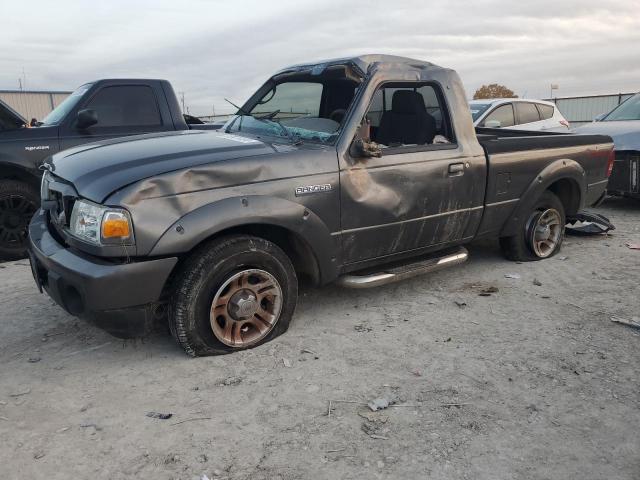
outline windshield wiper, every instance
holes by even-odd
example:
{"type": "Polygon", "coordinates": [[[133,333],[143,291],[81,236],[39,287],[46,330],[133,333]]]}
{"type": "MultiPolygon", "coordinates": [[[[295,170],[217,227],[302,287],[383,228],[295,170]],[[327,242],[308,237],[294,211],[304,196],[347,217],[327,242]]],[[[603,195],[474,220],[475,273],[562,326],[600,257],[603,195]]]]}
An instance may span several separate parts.
{"type": "MultiPolygon", "coordinates": [[[[228,99],[226,98],[223,99],[236,108],[241,115],[251,117],[268,125],[271,124],[268,122],[274,123],[277,125],[287,138],[289,138],[294,145],[302,143],[302,140],[299,138],[294,136],[287,128],[274,118],[280,111],[279,109],[259,116],[253,114],[236,105],[228,99]]],[[[230,130],[232,123],[226,128],[226,133],[229,133],[229,128],[230,130]]]]}
{"type": "Polygon", "coordinates": [[[254,118],[270,120],[273,120],[276,115],[282,111],[279,109],[272,112],[262,115],[259,117],[254,117],[254,118]]]}
{"type": "MultiPolygon", "coordinates": [[[[277,120],[276,120],[272,118],[268,120],[278,125],[285,134],[291,141],[293,145],[298,145],[303,143],[302,139],[299,137],[297,137],[291,132],[283,125],[277,120]]],[[[273,111],[272,114],[268,114],[270,115],[274,115],[278,113],[273,114],[273,111]]],[[[279,109],[277,112],[279,113],[279,109]]]]}

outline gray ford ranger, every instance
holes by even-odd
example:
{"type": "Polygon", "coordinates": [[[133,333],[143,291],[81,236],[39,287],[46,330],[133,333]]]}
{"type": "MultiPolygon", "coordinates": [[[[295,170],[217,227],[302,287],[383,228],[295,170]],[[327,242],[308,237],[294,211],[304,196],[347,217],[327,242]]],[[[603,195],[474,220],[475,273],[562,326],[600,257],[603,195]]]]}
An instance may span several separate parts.
{"type": "Polygon", "coordinates": [[[261,344],[285,332],[297,306],[298,279],[304,276],[318,285],[336,281],[345,287],[372,287],[466,261],[465,244],[479,237],[498,238],[507,258],[522,261],[545,259],[557,253],[561,246],[566,216],[598,201],[604,193],[613,158],[611,138],[599,135],[545,134],[474,129],[462,85],[456,72],[423,61],[391,56],[371,55],[289,67],[272,76],[221,130],[208,132],[183,131],[107,140],[58,153],[48,160],[41,191],[42,205],[30,224],[30,259],[36,284],[72,315],[88,318],[118,337],[143,336],[157,319],[166,318],[176,340],[189,355],[221,354],[261,344]]]}

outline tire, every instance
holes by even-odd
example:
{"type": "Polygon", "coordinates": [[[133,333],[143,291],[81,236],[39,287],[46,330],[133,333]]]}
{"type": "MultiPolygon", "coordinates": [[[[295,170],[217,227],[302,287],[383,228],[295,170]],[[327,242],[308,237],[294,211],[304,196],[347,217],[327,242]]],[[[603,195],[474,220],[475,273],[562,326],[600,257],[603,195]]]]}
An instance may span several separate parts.
{"type": "Polygon", "coordinates": [[[29,184],[15,180],[1,180],[0,185],[0,260],[9,260],[25,258],[27,254],[28,238],[28,226],[30,221],[40,204],[39,192],[29,184]]]}
{"type": "Polygon", "coordinates": [[[500,237],[500,245],[506,258],[515,261],[536,261],[551,257],[560,251],[564,235],[564,230],[566,222],[566,216],[563,204],[556,195],[549,191],[545,191],[535,203],[528,214],[523,216],[518,225],[516,236],[500,237]],[[557,225],[557,227],[551,226],[547,231],[543,225],[550,217],[553,221],[548,225],[557,225]],[[551,235],[544,249],[540,246],[545,244],[545,240],[541,240],[547,232],[551,235]],[[541,230],[541,237],[536,235],[537,227],[541,230]]]}
{"type": "Polygon", "coordinates": [[[173,336],[186,353],[192,356],[218,355],[253,347],[272,340],[287,330],[297,303],[298,283],[295,271],[289,258],[277,245],[261,238],[244,235],[237,235],[214,240],[203,245],[187,258],[176,275],[169,307],[169,325],[173,336]]]}

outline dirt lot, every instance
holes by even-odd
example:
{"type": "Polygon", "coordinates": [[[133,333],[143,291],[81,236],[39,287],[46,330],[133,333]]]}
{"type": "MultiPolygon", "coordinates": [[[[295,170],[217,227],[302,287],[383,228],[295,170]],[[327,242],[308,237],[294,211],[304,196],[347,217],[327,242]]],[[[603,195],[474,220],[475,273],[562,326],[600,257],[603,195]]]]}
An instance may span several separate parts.
{"type": "Polygon", "coordinates": [[[503,260],[495,244],[473,244],[467,265],[382,288],[353,292],[334,287],[305,289],[290,331],[269,345],[228,356],[196,359],[186,357],[167,335],[158,334],[141,342],[122,342],[62,312],[47,297],[37,293],[26,261],[0,264],[0,478],[5,479],[186,479],[197,478],[260,479],[451,478],[462,479],[640,479],[640,331],[609,321],[612,315],[629,319],[640,316],[640,251],[627,249],[626,241],[640,242],[640,203],[611,199],[600,209],[619,227],[609,238],[569,238],[560,255],[544,262],[517,264],[503,260]],[[397,404],[374,414],[361,403],[380,396],[397,404]],[[146,417],[149,411],[174,413],[169,420],[146,417]],[[497,294],[478,296],[487,287],[498,287],[497,294]]]}

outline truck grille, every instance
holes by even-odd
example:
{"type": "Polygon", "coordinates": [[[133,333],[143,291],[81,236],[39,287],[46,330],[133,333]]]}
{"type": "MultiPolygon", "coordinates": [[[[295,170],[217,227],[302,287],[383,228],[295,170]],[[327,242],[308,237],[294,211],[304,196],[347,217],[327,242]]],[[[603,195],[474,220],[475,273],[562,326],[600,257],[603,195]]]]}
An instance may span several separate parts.
{"type": "Polygon", "coordinates": [[[65,196],[60,192],[56,192],[52,192],[55,199],[56,204],[55,211],[55,219],[56,223],[60,225],[65,227],[69,227],[71,218],[71,214],[73,209],[73,205],[75,202],[75,198],[65,196]]]}
{"type": "Polygon", "coordinates": [[[43,179],[42,190],[42,208],[49,212],[50,221],[57,227],[67,228],[69,227],[74,204],[77,198],[77,195],[72,185],[57,178],[48,173],[46,173],[43,179]]]}
{"type": "Polygon", "coordinates": [[[615,156],[615,160],[611,176],[610,176],[607,189],[609,192],[620,193],[640,193],[640,152],[636,151],[616,151],[615,156]]]}

